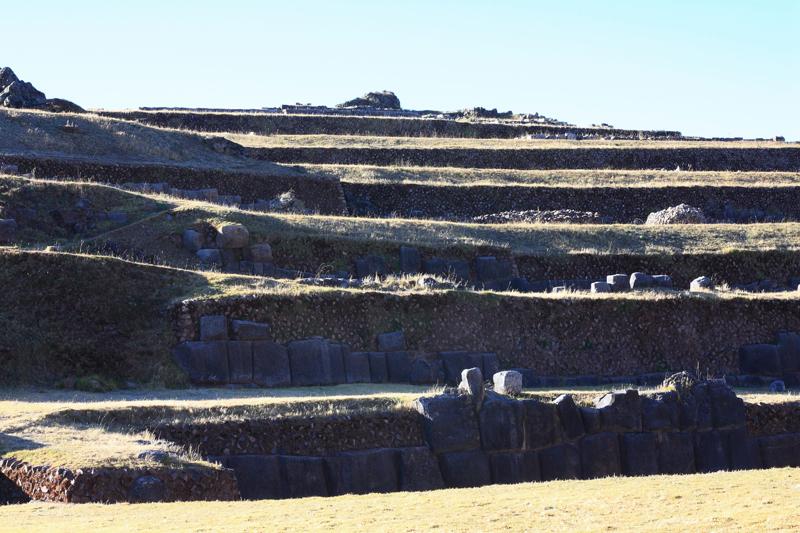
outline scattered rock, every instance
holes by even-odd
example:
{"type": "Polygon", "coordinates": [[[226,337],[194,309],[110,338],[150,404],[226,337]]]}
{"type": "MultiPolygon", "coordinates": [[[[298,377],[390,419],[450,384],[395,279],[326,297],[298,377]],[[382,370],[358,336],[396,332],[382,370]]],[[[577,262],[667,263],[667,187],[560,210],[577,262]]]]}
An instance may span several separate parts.
{"type": "Polygon", "coordinates": [[[612,222],[610,218],[601,216],[598,212],[579,211],[567,209],[561,210],[543,210],[507,211],[482,215],[472,218],[473,222],[490,224],[513,223],[560,223],[583,224],[599,224],[612,222]]]}
{"type": "Polygon", "coordinates": [[[714,283],[712,279],[706,276],[702,276],[697,278],[696,278],[691,282],[690,287],[690,292],[701,292],[707,290],[714,290],[714,283]]]}
{"type": "Polygon", "coordinates": [[[459,385],[459,390],[471,396],[475,406],[478,407],[482,404],[485,393],[482,371],[478,368],[469,368],[463,370],[461,374],[461,381],[459,385]]]}
{"type": "Polygon", "coordinates": [[[382,91],[380,92],[370,92],[361,97],[353,99],[337,105],[338,108],[347,107],[367,107],[383,109],[394,109],[398,110],[402,109],[399,99],[392,91],[382,91]]]}
{"type": "Polygon", "coordinates": [[[671,207],[655,212],[649,214],[645,222],[646,225],[688,224],[692,224],[707,223],[706,217],[702,210],[685,204],[681,204],[677,206],[671,207]]]}
{"type": "Polygon", "coordinates": [[[247,246],[249,242],[249,232],[246,227],[241,224],[235,223],[230,223],[219,227],[216,239],[216,243],[219,248],[228,249],[242,248],[247,246]]]}
{"type": "Polygon", "coordinates": [[[515,396],[521,393],[523,386],[522,374],[513,370],[496,372],[493,376],[494,391],[500,394],[515,396]]]}
{"type": "Polygon", "coordinates": [[[683,371],[674,374],[666,378],[662,383],[661,387],[665,389],[674,389],[680,397],[683,397],[700,381],[692,372],[683,371]]]}
{"type": "Polygon", "coordinates": [[[267,263],[271,263],[273,260],[272,250],[270,244],[266,243],[261,243],[250,246],[250,251],[251,257],[253,262],[267,263]]]}
{"type": "Polygon", "coordinates": [[[607,282],[593,282],[590,289],[592,293],[608,293],[612,292],[612,285],[607,282]]]}

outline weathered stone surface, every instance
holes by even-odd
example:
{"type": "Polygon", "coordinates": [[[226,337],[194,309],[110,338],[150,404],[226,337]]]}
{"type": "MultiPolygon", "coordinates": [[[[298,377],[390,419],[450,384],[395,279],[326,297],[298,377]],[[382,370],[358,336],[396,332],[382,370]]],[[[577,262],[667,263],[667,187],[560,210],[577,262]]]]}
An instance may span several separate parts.
{"type": "Polygon", "coordinates": [[[416,248],[407,246],[400,246],[400,272],[407,274],[416,274],[420,272],[421,266],[421,259],[419,251],[416,248]]]}
{"type": "Polygon", "coordinates": [[[701,292],[707,290],[714,290],[714,283],[712,279],[706,276],[701,276],[691,281],[690,286],[690,292],[701,292]]]}
{"type": "Polygon", "coordinates": [[[781,374],[781,364],[778,350],[778,346],[770,344],[750,344],[741,346],[739,352],[739,358],[740,370],[742,373],[751,374],[777,376],[781,374]]]}
{"type": "Polygon", "coordinates": [[[480,409],[485,395],[485,391],[482,374],[480,368],[469,368],[462,371],[461,380],[458,389],[462,392],[468,395],[476,408],[480,409]]]}
{"type": "Polygon", "coordinates": [[[270,244],[266,243],[261,243],[249,246],[250,257],[253,262],[267,263],[271,263],[273,260],[272,249],[270,244]]]}
{"type": "Polygon", "coordinates": [[[229,377],[227,347],[227,341],[191,341],[182,343],[175,347],[173,353],[177,364],[188,373],[191,383],[202,384],[216,385],[228,383],[229,377]]]}
{"type": "Polygon", "coordinates": [[[648,225],[688,224],[698,224],[707,222],[705,215],[701,209],[684,204],[680,204],[662,210],[650,213],[647,217],[645,224],[648,225]]]}
{"type": "Polygon", "coordinates": [[[384,276],[387,274],[387,270],[383,256],[372,255],[355,259],[355,266],[356,276],[359,278],[364,278],[372,276],[384,276]]]}
{"type": "Polygon", "coordinates": [[[557,408],[555,404],[547,403],[534,399],[528,399],[520,401],[524,412],[524,441],[525,449],[533,450],[551,446],[560,442],[561,438],[561,428],[557,413],[557,408]]]}
{"type": "Polygon", "coordinates": [[[444,487],[444,483],[437,458],[428,447],[420,447],[400,448],[399,453],[399,487],[401,491],[413,491],[436,490],[444,487]]]}
{"type": "Polygon", "coordinates": [[[661,385],[662,388],[667,389],[673,389],[681,397],[691,393],[692,388],[700,381],[692,372],[683,371],[671,375],[664,379],[661,385]]]}
{"type": "Polygon", "coordinates": [[[376,383],[384,383],[388,381],[388,370],[386,354],[382,352],[371,352],[369,355],[369,359],[371,382],[376,383]]]}
{"type": "Polygon", "coordinates": [[[472,404],[468,397],[456,395],[443,395],[434,397],[424,397],[415,401],[415,408],[422,416],[423,431],[427,442],[434,453],[439,453],[475,449],[480,447],[480,437],[478,421],[472,404]]]}
{"type": "Polygon", "coordinates": [[[231,455],[218,458],[224,467],[234,469],[242,498],[246,500],[269,499],[283,498],[284,492],[284,485],[282,481],[279,456],[273,455],[231,455]]]}
{"type": "Polygon", "coordinates": [[[694,434],[687,432],[658,433],[658,454],[659,472],[663,474],[686,474],[695,472],[694,449],[694,434]]]}
{"type": "Polygon", "coordinates": [[[622,474],[629,476],[639,476],[654,475],[659,473],[658,454],[658,442],[656,433],[626,433],[621,436],[621,444],[622,474]]]}
{"type": "Polygon", "coordinates": [[[608,393],[595,402],[595,407],[599,409],[602,426],[604,431],[628,432],[640,432],[642,428],[642,415],[641,400],[637,390],[633,389],[623,392],[614,392],[608,393]]]}
{"type": "Polygon", "coordinates": [[[517,450],[522,449],[524,442],[524,427],[523,422],[524,412],[522,408],[522,403],[517,401],[500,397],[486,401],[481,408],[479,416],[482,447],[486,451],[517,450]]]}
{"type": "Polygon", "coordinates": [[[522,374],[513,370],[494,373],[493,380],[494,391],[500,394],[515,396],[521,393],[522,389],[522,374]]]}
{"type": "Polygon", "coordinates": [[[789,433],[780,435],[761,437],[759,443],[763,467],[768,468],[793,467],[800,467],[800,434],[796,433],[789,433]]]}
{"type": "Polygon", "coordinates": [[[229,382],[233,384],[249,384],[253,382],[253,353],[251,341],[228,341],[228,352],[229,382]]]}
{"type": "Polygon", "coordinates": [[[608,293],[613,292],[613,288],[611,284],[607,282],[592,282],[590,288],[590,293],[608,293]]]}
{"type": "Polygon", "coordinates": [[[285,481],[284,496],[290,498],[298,498],[314,496],[328,496],[323,457],[280,456],[281,473],[285,481]]]}
{"type": "Polygon", "coordinates": [[[186,229],[182,235],[182,246],[191,252],[195,253],[201,249],[203,244],[203,240],[202,235],[198,232],[192,229],[186,229]]]}
{"type": "Polygon", "coordinates": [[[330,491],[332,495],[352,494],[362,494],[378,492],[392,492],[398,490],[398,478],[396,466],[396,450],[390,449],[377,449],[373,450],[343,452],[334,456],[324,458],[330,484],[330,491]]]}
{"type": "Polygon", "coordinates": [[[484,376],[492,376],[500,371],[500,365],[499,360],[496,353],[491,352],[481,354],[482,360],[482,372],[484,376]]]}
{"type": "Polygon", "coordinates": [[[548,481],[560,479],[577,479],[581,477],[581,456],[578,447],[573,444],[565,443],[556,446],[544,449],[539,452],[542,481],[548,481]]]}
{"type": "Polygon", "coordinates": [[[746,428],[732,430],[727,432],[729,454],[730,458],[730,468],[733,470],[747,470],[761,468],[761,460],[758,439],[748,436],[746,428]]]}
{"type": "Polygon", "coordinates": [[[769,387],[769,391],[775,393],[780,393],[786,391],[786,383],[782,380],[775,380],[770,383],[769,387]]]}
{"type": "Polygon", "coordinates": [[[602,423],[599,409],[590,407],[580,407],[579,409],[585,430],[587,434],[592,434],[602,432],[602,423]]]}
{"type": "Polygon", "coordinates": [[[441,471],[446,486],[451,488],[464,487],[476,487],[491,484],[491,472],[487,456],[483,451],[475,450],[473,451],[442,453],[439,457],[441,471]]]}
{"type": "Polygon", "coordinates": [[[164,500],[165,492],[164,482],[160,479],[154,476],[148,475],[144,475],[135,479],[129,489],[129,501],[133,503],[146,503],[159,502],[164,500]]]}
{"type": "Polygon", "coordinates": [[[471,353],[464,351],[452,351],[450,352],[441,352],[440,355],[444,368],[446,382],[451,385],[456,385],[460,382],[462,370],[469,368],[482,368],[483,361],[482,354],[471,353]]]}
{"type": "Polygon", "coordinates": [[[409,353],[405,351],[398,351],[394,352],[386,352],[386,359],[388,375],[388,381],[392,383],[409,383],[411,378],[411,359],[409,353]]]}
{"type": "Polygon", "coordinates": [[[383,352],[397,352],[406,350],[406,343],[403,331],[395,331],[377,335],[377,341],[378,351],[383,352]]]}
{"type": "Polygon", "coordinates": [[[708,382],[708,391],[711,401],[712,416],[714,427],[718,429],[727,429],[740,427],[744,427],[746,420],[744,401],[740,398],[736,396],[735,392],[723,382],[708,382]]]}
{"type": "Polygon", "coordinates": [[[588,479],[593,478],[613,476],[621,474],[619,440],[616,433],[604,432],[596,434],[585,436],[580,442],[581,469],[584,478],[588,479]]]}
{"type": "Polygon", "coordinates": [[[630,287],[629,282],[629,277],[625,274],[615,274],[607,276],[606,282],[611,285],[613,292],[623,292],[629,290],[630,287]]]}
{"type": "Polygon", "coordinates": [[[203,341],[224,340],[228,340],[228,327],[226,317],[222,315],[210,315],[200,317],[200,339],[203,341]]]}
{"type": "Polygon", "coordinates": [[[284,346],[272,341],[252,341],[253,361],[253,382],[257,385],[265,387],[279,387],[291,385],[291,375],[288,351],[284,346]]]}
{"type": "Polygon", "coordinates": [[[292,384],[295,386],[328,385],[332,383],[331,362],[328,342],[319,338],[293,341],[288,344],[288,350],[290,363],[292,384]]]}
{"type": "Polygon", "coordinates": [[[251,321],[241,320],[231,320],[231,328],[233,335],[233,339],[238,340],[248,340],[252,341],[261,340],[270,340],[270,328],[268,324],[251,321]]]}
{"type": "Polygon", "coordinates": [[[513,276],[513,269],[510,261],[499,260],[493,256],[484,256],[475,258],[476,275],[478,281],[484,283],[501,280],[510,280],[513,276]]]}
{"type": "Polygon", "coordinates": [[[571,440],[582,437],[585,433],[583,421],[581,414],[571,395],[567,394],[563,394],[554,400],[553,404],[555,405],[557,414],[560,421],[563,433],[566,439],[571,440]]]}
{"type": "Polygon", "coordinates": [[[223,264],[222,260],[222,256],[219,249],[199,249],[196,253],[201,265],[206,267],[219,266],[223,264]]]}
{"type": "Polygon", "coordinates": [[[652,277],[655,288],[656,287],[665,289],[669,289],[673,288],[673,281],[670,275],[654,275],[652,277]]]}
{"type": "Polygon", "coordinates": [[[244,225],[236,223],[229,223],[223,225],[217,229],[216,244],[218,248],[226,249],[243,248],[248,246],[249,242],[249,232],[244,225]]]}
{"type": "Polygon", "coordinates": [[[643,289],[650,288],[654,286],[654,282],[652,276],[645,273],[639,272],[634,272],[631,276],[629,282],[631,289],[643,289]]]}
{"type": "Polygon", "coordinates": [[[642,397],[642,426],[645,431],[666,431],[680,428],[680,407],[677,393],[671,392],[658,394],[652,397],[642,397]]]}
{"type": "Polygon", "coordinates": [[[800,368],[800,334],[793,332],[779,332],[777,335],[777,349],[781,370],[785,373],[797,372],[800,368]]]}
{"type": "Polygon", "coordinates": [[[534,451],[512,451],[508,452],[497,452],[489,454],[489,458],[492,477],[492,483],[499,484],[511,484],[536,481],[541,480],[538,452],[534,451]]]}
{"type": "Polygon", "coordinates": [[[348,383],[369,383],[371,379],[369,359],[369,352],[350,352],[344,359],[346,375],[348,383]]]}
{"type": "Polygon", "coordinates": [[[361,97],[356,98],[337,105],[337,107],[368,107],[382,109],[390,109],[401,110],[401,105],[399,99],[392,91],[377,91],[375,92],[370,92],[361,97]]]}
{"type": "Polygon", "coordinates": [[[723,438],[722,434],[717,431],[700,431],[695,433],[695,464],[698,472],[711,472],[729,469],[729,465],[727,445],[727,439],[723,438]]]}
{"type": "Polygon", "coordinates": [[[441,383],[444,382],[444,372],[441,361],[437,359],[433,360],[418,358],[412,362],[410,378],[410,383],[417,385],[441,383]]]}

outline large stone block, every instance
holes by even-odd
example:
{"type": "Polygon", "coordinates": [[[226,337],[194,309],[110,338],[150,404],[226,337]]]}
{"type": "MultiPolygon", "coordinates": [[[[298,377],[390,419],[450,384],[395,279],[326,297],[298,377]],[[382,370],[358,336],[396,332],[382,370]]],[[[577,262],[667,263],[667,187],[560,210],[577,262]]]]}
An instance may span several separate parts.
{"type": "Polygon", "coordinates": [[[622,432],[640,432],[642,429],[642,415],[641,400],[637,390],[630,389],[624,392],[615,392],[607,393],[595,402],[595,407],[599,409],[603,431],[622,432]]]}
{"type": "Polygon", "coordinates": [[[411,379],[411,359],[409,353],[405,351],[399,351],[395,352],[386,352],[386,362],[388,374],[388,381],[392,383],[409,383],[411,379]]]}
{"type": "Polygon", "coordinates": [[[233,384],[249,384],[253,382],[253,353],[251,341],[228,341],[227,349],[228,353],[229,382],[233,384]]]}
{"type": "Polygon", "coordinates": [[[270,328],[268,324],[251,321],[241,320],[231,320],[231,328],[234,340],[248,340],[252,341],[261,340],[271,340],[270,335],[270,328]]]}
{"type": "Polygon", "coordinates": [[[470,271],[469,262],[462,260],[451,260],[446,263],[448,275],[456,279],[456,280],[465,281],[470,279],[470,271]]]}
{"type": "Polygon", "coordinates": [[[350,352],[349,348],[346,344],[333,341],[328,342],[328,354],[330,359],[331,377],[331,384],[342,384],[347,383],[347,379],[345,363],[345,359],[350,352]]]}
{"type": "Polygon", "coordinates": [[[557,414],[560,421],[563,433],[566,439],[573,440],[582,437],[585,433],[583,421],[581,413],[570,394],[563,394],[553,402],[556,407],[557,414]]]}
{"type": "Polygon", "coordinates": [[[246,500],[269,499],[276,499],[284,497],[285,491],[281,473],[279,457],[275,455],[231,455],[217,458],[223,466],[234,470],[242,498],[246,500]]]}
{"type": "Polygon", "coordinates": [[[662,474],[687,474],[695,472],[694,447],[694,434],[687,432],[675,432],[671,433],[658,433],[658,454],[659,472],[662,474]]]}
{"type": "Polygon", "coordinates": [[[200,317],[200,340],[204,341],[227,340],[228,338],[228,329],[227,318],[222,315],[209,315],[200,317]]]}
{"type": "Polygon", "coordinates": [[[468,397],[457,395],[439,395],[441,396],[419,398],[415,403],[415,408],[422,416],[423,431],[427,442],[434,453],[439,453],[475,449],[480,447],[480,437],[478,421],[472,403],[468,397]]]}
{"type": "Polygon", "coordinates": [[[252,341],[253,361],[253,382],[257,385],[264,387],[281,387],[291,385],[291,374],[288,350],[284,346],[272,341],[252,341]]]}
{"type": "Polygon", "coordinates": [[[492,376],[500,371],[500,363],[496,353],[491,352],[481,353],[482,361],[482,369],[483,375],[487,377],[492,376]]]}
{"type": "Polygon", "coordinates": [[[406,351],[406,343],[404,334],[402,330],[398,331],[390,332],[379,334],[377,336],[377,341],[378,351],[383,352],[406,351]]]}
{"type": "Polygon", "coordinates": [[[219,385],[228,383],[229,377],[227,345],[227,341],[201,341],[197,342],[186,342],[179,345],[174,349],[173,354],[178,365],[187,372],[192,383],[196,384],[219,385]]]}
{"type": "Polygon", "coordinates": [[[540,481],[541,477],[538,452],[536,451],[511,451],[509,452],[497,452],[489,454],[489,458],[492,477],[492,482],[498,484],[511,484],[536,481],[540,481]]]}
{"type": "Polygon", "coordinates": [[[387,274],[387,270],[383,256],[372,255],[355,259],[355,266],[356,276],[359,278],[364,278],[374,276],[384,276],[387,274]]]}
{"type": "Polygon", "coordinates": [[[780,365],[783,373],[792,373],[800,371],[800,334],[792,332],[779,332],[777,335],[777,349],[780,365]]]}
{"type": "Polygon", "coordinates": [[[256,244],[249,247],[250,257],[253,262],[260,263],[271,263],[273,260],[272,249],[269,243],[261,243],[260,244],[256,244]]]}
{"type": "Polygon", "coordinates": [[[196,252],[196,255],[201,265],[202,266],[207,268],[210,267],[218,267],[223,264],[222,255],[218,249],[201,249],[196,252]]]}
{"type": "Polygon", "coordinates": [[[641,289],[652,288],[655,284],[653,277],[645,273],[639,272],[634,272],[631,276],[629,281],[631,289],[635,289],[636,290],[641,289]]]}
{"type": "Polygon", "coordinates": [[[441,360],[437,359],[432,360],[428,359],[418,358],[412,362],[411,367],[410,382],[415,385],[432,384],[444,382],[444,372],[441,360]]]}
{"type": "Polygon", "coordinates": [[[542,481],[548,481],[560,479],[579,479],[581,476],[581,456],[577,446],[569,443],[565,443],[556,446],[544,449],[539,452],[541,476],[542,481]]]}
{"type": "Polygon", "coordinates": [[[479,353],[474,353],[463,351],[450,351],[446,352],[440,352],[440,357],[444,367],[446,382],[451,385],[457,385],[460,381],[461,377],[461,373],[464,369],[471,368],[479,368],[483,373],[483,355],[479,353]]]}
{"type": "Polygon", "coordinates": [[[629,277],[625,274],[614,274],[612,275],[608,275],[606,281],[612,288],[612,292],[623,292],[629,290],[630,287],[629,282],[629,277]]]}
{"type": "Polygon", "coordinates": [[[376,383],[384,383],[388,381],[388,368],[386,354],[383,352],[370,352],[369,358],[371,382],[376,383]]]}
{"type": "Polygon", "coordinates": [[[524,428],[523,423],[524,413],[521,402],[500,397],[485,401],[480,409],[479,416],[482,447],[486,451],[515,450],[522,449],[524,442],[524,428]]]}
{"type": "Polygon", "coordinates": [[[669,392],[655,395],[651,397],[642,397],[642,426],[645,431],[666,431],[679,429],[680,423],[680,403],[676,392],[669,392]]]}
{"type": "Polygon", "coordinates": [[[743,400],[737,397],[734,391],[723,382],[708,382],[708,391],[711,402],[712,418],[715,429],[727,429],[741,427],[745,425],[746,419],[745,408],[743,400]]]}
{"type": "Polygon", "coordinates": [[[727,435],[730,460],[730,468],[733,470],[746,470],[761,468],[761,460],[758,440],[748,435],[746,429],[742,428],[725,432],[727,435]]]}
{"type": "Polygon", "coordinates": [[[539,401],[534,399],[521,400],[521,402],[524,413],[524,443],[525,449],[532,450],[552,446],[561,441],[561,426],[558,418],[556,405],[539,401]]]}
{"type": "Polygon", "coordinates": [[[495,393],[506,395],[515,396],[520,394],[522,390],[522,374],[516,371],[511,370],[494,373],[492,378],[495,393]]]}
{"type": "Polygon", "coordinates": [[[599,409],[591,407],[580,407],[579,409],[586,434],[592,434],[601,432],[603,428],[599,409]]]}
{"type": "Polygon", "coordinates": [[[697,471],[702,473],[719,471],[729,469],[729,461],[727,445],[727,439],[723,437],[723,434],[717,431],[700,431],[695,433],[695,463],[697,471]]]}
{"type": "Polygon", "coordinates": [[[759,443],[763,468],[800,467],[800,434],[795,433],[761,437],[759,443]]]}
{"type": "Polygon", "coordinates": [[[421,259],[419,251],[416,248],[407,246],[400,246],[400,271],[405,274],[416,274],[420,272],[421,264],[421,259]]]}
{"type": "Polygon", "coordinates": [[[513,276],[513,267],[510,261],[498,260],[493,256],[486,256],[482,257],[477,257],[475,261],[477,280],[484,283],[501,280],[510,280],[513,276]]]}
{"type": "Polygon", "coordinates": [[[182,235],[182,244],[184,248],[193,253],[195,253],[202,248],[203,243],[203,239],[201,234],[197,231],[192,229],[186,229],[182,235]]]}
{"type": "Polygon", "coordinates": [[[216,242],[217,247],[223,249],[228,249],[243,248],[249,245],[249,232],[246,227],[241,224],[235,223],[229,223],[223,225],[217,229],[216,242]]]}
{"type": "Polygon", "coordinates": [[[308,339],[289,342],[288,349],[291,372],[292,384],[296,386],[328,385],[332,383],[331,362],[328,342],[320,338],[308,339]]]}
{"type": "Polygon", "coordinates": [[[774,376],[780,376],[782,371],[777,345],[767,344],[750,344],[739,347],[739,356],[740,372],[746,374],[752,374],[774,376]]]}
{"type": "Polygon", "coordinates": [[[621,444],[622,474],[629,476],[639,476],[654,475],[659,473],[658,450],[657,433],[626,433],[621,436],[621,444]]]}
{"type": "Polygon", "coordinates": [[[378,492],[392,492],[398,490],[398,474],[396,466],[396,459],[397,451],[393,449],[376,449],[363,451],[345,452],[325,458],[331,495],[354,494],[362,494],[378,492]]]}
{"type": "Polygon", "coordinates": [[[588,479],[618,475],[621,473],[621,467],[618,435],[616,433],[605,432],[586,436],[580,442],[581,469],[583,477],[588,479]]]}
{"type": "Polygon", "coordinates": [[[349,352],[344,360],[347,380],[348,383],[369,383],[371,379],[369,359],[369,352],[349,352]]]}
{"type": "Polygon", "coordinates": [[[446,486],[451,488],[464,487],[475,487],[487,485],[491,483],[491,471],[487,456],[483,451],[477,450],[472,451],[444,453],[439,456],[439,460],[442,474],[446,486]]]}
{"type": "Polygon", "coordinates": [[[444,483],[437,458],[428,447],[419,447],[399,448],[399,487],[401,491],[419,491],[440,489],[444,487],[444,483]]]}
{"type": "Polygon", "coordinates": [[[328,492],[323,458],[319,457],[293,456],[280,456],[280,464],[284,481],[284,496],[290,498],[298,498],[316,496],[327,496],[328,492]]]}

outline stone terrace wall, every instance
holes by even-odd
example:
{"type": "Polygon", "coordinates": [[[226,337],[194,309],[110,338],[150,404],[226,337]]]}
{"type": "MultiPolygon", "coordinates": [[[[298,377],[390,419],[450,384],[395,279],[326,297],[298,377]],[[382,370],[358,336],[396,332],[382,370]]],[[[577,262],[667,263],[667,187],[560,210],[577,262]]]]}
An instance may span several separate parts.
{"type": "Polygon", "coordinates": [[[166,182],[172,187],[186,189],[218,188],[221,195],[241,195],[243,202],[252,202],[259,198],[272,198],[289,190],[294,190],[296,197],[304,202],[306,208],[325,214],[338,214],[347,213],[341,186],[338,180],[328,177],[323,178],[312,176],[273,176],[233,171],[175,166],[97,163],[64,159],[36,158],[0,155],[0,164],[17,165],[21,173],[33,173],[37,178],[58,179],[74,179],[116,184],[135,182],[166,182]]]}
{"type": "Polygon", "coordinates": [[[589,148],[485,149],[357,148],[292,147],[288,148],[246,148],[246,153],[255,158],[281,163],[348,164],[481,168],[522,169],[671,169],[675,168],[711,171],[800,171],[800,148],[589,148]]]}
{"type": "Polygon", "coordinates": [[[710,276],[720,282],[731,284],[744,284],[759,280],[769,279],[785,285],[797,285],[800,274],[800,252],[781,250],[768,251],[738,251],[725,253],[701,254],[654,255],[650,254],[598,254],[580,253],[565,255],[541,256],[516,256],[515,261],[520,275],[532,280],[550,280],[590,278],[601,278],[608,274],[642,272],[669,274],[672,278],[675,286],[687,288],[692,280],[702,275],[710,276]]]}
{"type": "Polygon", "coordinates": [[[529,134],[562,134],[569,131],[579,136],[601,135],[624,139],[637,139],[642,135],[648,138],[680,138],[680,131],[650,131],[565,127],[541,125],[517,125],[469,122],[439,119],[416,119],[340,116],[263,114],[201,113],[173,112],[100,111],[98,115],[138,121],[151,125],[197,131],[222,132],[253,132],[261,134],[321,134],[344,135],[412,136],[464,137],[475,138],[514,138],[529,134]]]}
{"type": "Polygon", "coordinates": [[[579,375],[624,376],[698,367],[713,374],[738,373],[738,351],[741,345],[773,341],[776,330],[800,331],[800,308],[794,300],[721,299],[704,296],[656,299],[640,298],[552,298],[504,296],[461,292],[401,295],[374,293],[363,291],[291,296],[262,295],[240,298],[189,300],[176,306],[176,343],[199,338],[199,316],[220,314],[232,318],[270,323],[277,343],[317,335],[348,343],[354,351],[369,351],[378,333],[403,329],[409,350],[447,351],[454,350],[497,352],[502,368],[531,368],[537,375],[579,375]]]}
{"type": "Polygon", "coordinates": [[[726,203],[738,209],[755,209],[789,218],[800,218],[800,204],[797,200],[800,187],[720,187],[716,186],[688,187],[599,187],[577,188],[568,187],[482,186],[434,186],[410,184],[367,184],[342,182],[347,199],[365,199],[376,208],[375,215],[386,216],[394,214],[424,216],[434,218],[468,218],[485,214],[516,210],[550,210],[569,209],[598,212],[602,216],[608,216],[617,222],[630,222],[637,218],[644,220],[649,213],[683,203],[702,208],[707,215],[722,219],[726,203]]]}

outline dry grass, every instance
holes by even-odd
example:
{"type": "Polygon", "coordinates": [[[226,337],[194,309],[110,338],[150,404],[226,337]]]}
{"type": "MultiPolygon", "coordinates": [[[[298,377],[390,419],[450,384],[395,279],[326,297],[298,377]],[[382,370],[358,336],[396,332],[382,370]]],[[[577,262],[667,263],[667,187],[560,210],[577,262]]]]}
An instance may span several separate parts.
{"type": "Polygon", "coordinates": [[[579,141],[548,139],[488,139],[432,137],[392,137],[345,135],[272,135],[238,134],[227,133],[219,135],[247,147],[264,147],[371,148],[390,148],[465,149],[477,148],[490,149],[537,149],[568,148],[572,149],[601,148],[637,149],[647,148],[796,148],[798,144],[769,141],[738,141],[642,140],[583,140],[579,141]]]}
{"type": "Polygon", "coordinates": [[[302,164],[309,172],[319,172],[339,177],[343,182],[459,186],[535,186],[583,188],[588,187],[671,187],[678,186],[693,187],[708,186],[771,187],[800,185],[800,173],[784,172],[756,172],[649,170],[538,170],[477,169],[448,167],[412,167],[356,165],[326,165],[302,164]]]}
{"type": "Polygon", "coordinates": [[[639,478],[610,478],[582,481],[565,481],[421,492],[270,501],[173,503],[169,504],[67,505],[34,503],[0,508],[0,521],[8,531],[52,531],[55,523],[61,529],[73,531],[215,531],[370,531],[412,532],[417,531],[540,531],[563,532],[635,531],[660,532],[693,531],[795,531],[800,523],[800,471],[781,469],[678,476],[658,476],[639,478]]]}

